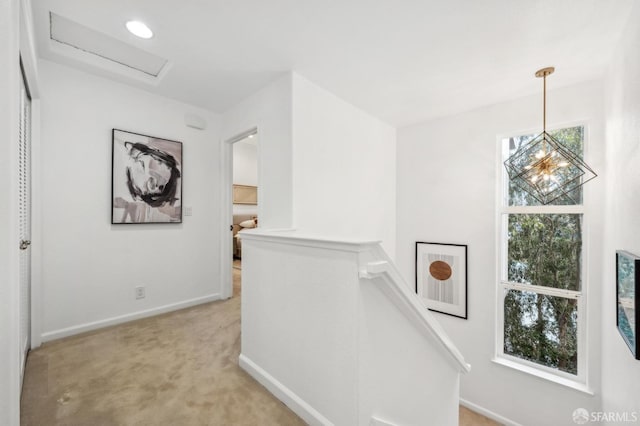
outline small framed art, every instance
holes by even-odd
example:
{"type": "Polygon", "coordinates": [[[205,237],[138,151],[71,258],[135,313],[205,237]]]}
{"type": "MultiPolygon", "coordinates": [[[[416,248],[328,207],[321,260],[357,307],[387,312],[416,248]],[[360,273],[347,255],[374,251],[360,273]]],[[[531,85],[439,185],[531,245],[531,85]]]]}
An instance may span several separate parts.
{"type": "Polygon", "coordinates": [[[640,360],[640,345],[638,339],[638,325],[640,322],[640,312],[638,308],[640,301],[638,289],[638,284],[640,281],[640,257],[634,255],[626,251],[618,250],[616,253],[616,325],[623,339],[631,351],[635,359],[640,360]]]}
{"type": "Polygon", "coordinates": [[[428,309],[434,311],[462,318],[467,320],[467,245],[421,242],[416,242],[416,292],[423,301],[428,309]]]}
{"type": "Polygon", "coordinates": [[[182,223],[182,143],[121,130],[112,129],[112,224],[171,223],[182,223]]]}

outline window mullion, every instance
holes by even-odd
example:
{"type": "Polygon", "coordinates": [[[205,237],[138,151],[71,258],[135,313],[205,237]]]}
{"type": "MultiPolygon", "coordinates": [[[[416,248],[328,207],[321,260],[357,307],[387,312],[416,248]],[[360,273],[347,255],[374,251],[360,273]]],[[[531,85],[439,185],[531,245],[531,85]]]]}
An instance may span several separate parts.
{"type": "Polygon", "coordinates": [[[576,291],[564,289],[543,286],[531,284],[525,284],[513,282],[506,281],[502,281],[502,284],[505,289],[512,289],[522,291],[534,292],[540,294],[571,299],[578,299],[583,294],[579,291],[576,291]]]}
{"type": "Polygon", "coordinates": [[[502,213],[505,214],[584,214],[584,205],[554,205],[552,206],[503,206],[502,213]]]}

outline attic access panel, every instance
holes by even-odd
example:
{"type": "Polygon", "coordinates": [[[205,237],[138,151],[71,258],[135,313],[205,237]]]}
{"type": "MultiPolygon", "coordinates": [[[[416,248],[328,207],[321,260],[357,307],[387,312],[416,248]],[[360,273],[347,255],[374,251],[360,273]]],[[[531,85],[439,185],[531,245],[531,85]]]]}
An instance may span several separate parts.
{"type": "Polygon", "coordinates": [[[129,44],[54,13],[50,11],[50,39],[55,42],[67,45],[79,50],[81,53],[94,55],[132,69],[136,70],[154,77],[158,76],[168,62],[168,60],[145,51],[129,44]]]}

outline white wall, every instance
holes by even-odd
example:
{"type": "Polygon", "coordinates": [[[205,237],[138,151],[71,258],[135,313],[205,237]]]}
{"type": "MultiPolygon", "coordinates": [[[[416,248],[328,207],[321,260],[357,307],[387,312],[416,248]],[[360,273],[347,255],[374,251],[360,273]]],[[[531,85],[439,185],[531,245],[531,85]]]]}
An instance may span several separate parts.
{"type": "MultiPolygon", "coordinates": [[[[258,136],[256,135],[233,144],[233,183],[243,185],[258,186],[258,145],[257,147],[258,136]]],[[[258,206],[247,204],[233,204],[233,215],[258,215],[258,206]]]]}
{"type": "Polygon", "coordinates": [[[604,243],[605,251],[604,258],[602,310],[602,387],[603,407],[606,412],[634,412],[640,420],[640,361],[634,359],[616,328],[615,291],[615,250],[625,249],[640,256],[640,229],[638,218],[640,207],[640,96],[640,34],[640,5],[636,4],[621,43],[616,53],[605,80],[605,102],[607,155],[605,233],[604,243]]]}
{"type": "Polygon", "coordinates": [[[386,251],[393,258],[395,254],[395,140],[396,136],[394,128],[360,110],[295,73],[293,83],[293,128],[294,200],[295,224],[297,229],[334,236],[381,240],[386,251]]]}
{"type": "MultiPolygon", "coordinates": [[[[571,414],[577,408],[595,409],[599,407],[598,398],[493,363],[496,327],[495,323],[498,250],[496,246],[497,180],[501,167],[497,136],[541,131],[541,94],[401,129],[398,133],[397,166],[398,173],[397,264],[408,282],[415,282],[415,241],[468,244],[468,321],[436,313],[437,317],[472,367],[471,372],[463,377],[461,383],[461,398],[480,407],[524,425],[573,425],[571,414]]],[[[587,163],[601,174],[604,170],[601,84],[586,83],[548,93],[547,123],[549,128],[583,121],[588,127],[588,144],[587,163]]],[[[587,281],[589,296],[590,385],[599,392],[599,343],[602,217],[601,209],[603,181],[601,177],[585,185],[587,216],[585,234],[591,246],[584,260],[588,267],[587,281]]]]}
{"type": "Polygon", "coordinates": [[[233,183],[242,185],[257,186],[258,184],[258,157],[257,159],[258,148],[256,142],[257,136],[246,141],[241,141],[233,144],[233,183]]]}
{"type": "Polygon", "coordinates": [[[0,111],[0,192],[1,196],[0,209],[0,424],[14,426],[19,424],[20,375],[18,334],[19,316],[18,250],[17,199],[17,159],[19,87],[19,64],[18,60],[19,44],[19,8],[17,0],[0,0],[0,68],[0,111]]]}
{"type": "Polygon", "coordinates": [[[227,139],[257,126],[259,139],[258,150],[259,212],[261,228],[285,228],[293,226],[304,231],[353,238],[377,238],[383,241],[386,250],[393,256],[395,248],[395,129],[354,107],[296,74],[292,73],[284,76],[225,113],[223,117],[223,139],[227,139]]]}
{"type": "Polygon", "coordinates": [[[359,271],[366,269],[370,262],[379,265],[388,261],[377,244],[327,240],[324,234],[313,235],[297,232],[249,230],[243,238],[242,354],[239,361],[244,368],[310,424],[368,426],[373,416],[395,425],[422,425],[453,426],[457,424],[459,375],[463,368],[444,347],[446,336],[434,335],[431,317],[421,307],[414,293],[408,292],[396,279],[397,273],[359,278],[359,271]]]}
{"type": "Polygon", "coordinates": [[[210,225],[220,221],[219,202],[219,117],[206,111],[46,61],[41,61],[42,110],[43,250],[43,331],[45,340],[140,315],[217,298],[221,292],[220,275],[219,228],[210,225]],[[183,224],[110,225],[111,193],[111,128],[122,129],[183,142],[183,205],[193,207],[193,216],[183,218],[183,224]],[[196,114],[208,120],[207,131],[198,130],[184,126],[184,113],[196,114]],[[134,300],[134,286],[146,286],[146,299],[134,300]]]}
{"type": "MultiPolygon", "coordinates": [[[[260,218],[260,226],[271,228],[284,228],[291,227],[293,223],[293,194],[291,117],[292,75],[287,74],[224,113],[222,120],[222,139],[226,141],[253,128],[258,130],[259,145],[258,180],[260,184],[258,194],[258,214],[260,218]]],[[[223,146],[223,155],[231,148],[223,146]]]]}
{"type": "Polygon", "coordinates": [[[357,253],[310,248],[292,245],[256,242],[243,237],[242,355],[279,382],[300,400],[304,401],[335,425],[356,425],[356,380],[357,373],[356,354],[357,341],[355,299],[357,292],[357,253]]]}

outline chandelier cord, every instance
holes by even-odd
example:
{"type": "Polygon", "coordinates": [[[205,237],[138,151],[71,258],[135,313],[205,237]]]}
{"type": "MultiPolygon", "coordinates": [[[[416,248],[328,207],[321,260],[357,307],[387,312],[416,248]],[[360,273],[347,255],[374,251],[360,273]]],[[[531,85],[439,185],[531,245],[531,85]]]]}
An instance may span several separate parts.
{"type": "Polygon", "coordinates": [[[545,73],[543,77],[543,132],[546,132],[546,78],[547,74],[545,73]]]}

